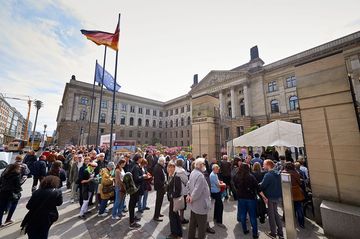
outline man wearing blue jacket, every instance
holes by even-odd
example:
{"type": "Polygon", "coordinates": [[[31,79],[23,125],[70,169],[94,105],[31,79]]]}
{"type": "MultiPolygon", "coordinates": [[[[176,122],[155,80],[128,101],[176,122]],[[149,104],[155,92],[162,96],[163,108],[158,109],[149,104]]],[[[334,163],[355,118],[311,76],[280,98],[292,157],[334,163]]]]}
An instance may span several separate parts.
{"type": "Polygon", "coordinates": [[[276,234],[280,238],[284,238],[282,226],[282,222],[279,214],[277,210],[278,204],[282,197],[281,175],[278,171],[274,169],[275,165],[273,161],[268,159],[264,161],[264,169],[268,172],[264,176],[263,180],[260,184],[260,188],[266,197],[265,202],[268,206],[268,212],[270,232],[266,234],[272,238],[276,238],[276,234]]]}

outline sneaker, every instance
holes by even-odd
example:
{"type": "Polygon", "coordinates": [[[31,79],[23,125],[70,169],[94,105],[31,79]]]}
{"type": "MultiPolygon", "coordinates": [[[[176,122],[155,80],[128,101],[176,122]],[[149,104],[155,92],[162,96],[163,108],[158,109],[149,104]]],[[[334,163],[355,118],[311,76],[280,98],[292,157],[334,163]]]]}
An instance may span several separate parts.
{"type": "Polygon", "coordinates": [[[207,227],[206,232],[211,234],[215,234],[215,230],[213,228],[209,227],[207,227]]]}
{"type": "Polygon", "coordinates": [[[103,212],[105,213],[99,214],[97,215],[100,217],[106,217],[107,215],[107,213],[103,212]]]}
{"type": "Polygon", "coordinates": [[[145,211],[141,210],[136,211],[139,213],[143,213],[145,211]]]}
{"type": "Polygon", "coordinates": [[[125,215],[121,213],[116,216],[121,218],[125,216],[125,215]]]}
{"type": "Polygon", "coordinates": [[[259,237],[258,233],[257,235],[256,233],[254,236],[253,234],[253,239],[258,239],[259,237]]]}
{"type": "Polygon", "coordinates": [[[129,227],[133,229],[135,228],[139,228],[142,226],[136,222],[133,223],[131,223],[129,227]]]}
{"type": "Polygon", "coordinates": [[[8,225],[14,223],[16,221],[12,220],[8,220],[6,221],[5,221],[4,225],[8,225]]]}
{"type": "Polygon", "coordinates": [[[121,219],[121,217],[117,216],[113,217],[115,216],[112,216],[112,219],[117,220],[121,219]]]}
{"type": "Polygon", "coordinates": [[[226,226],[224,224],[220,223],[216,223],[216,224],[218,227],[226,229],[226,226]]]}
{"type": "Polygon", "coordinates": [[[149,207],[145,207],[144,210],[150,210],[150,208],[149,207]]]}
{"type": "Polygon", "coordinates": [[[105,213],[108,213],[109,211],[110,210],[106,208],[105,211],[105,213]]]}
{"type": "Polygon", "coordinates": [[[245,230],[244,232],[243,230],[244,235],[245,235],[249,234],[249,230],[245,230]]]}
{"type": "Polygon", "coordinates": [[[276,239],[276,234],[272,234],[271,232],[265,232],[265,234],[269,237],[273,239],[276,239]]]}
{"type": "Polygon", "coordinates": [[[86,216],[85,215],[81,215],[77,218],[85,220],[86,218],[86,216]]]}

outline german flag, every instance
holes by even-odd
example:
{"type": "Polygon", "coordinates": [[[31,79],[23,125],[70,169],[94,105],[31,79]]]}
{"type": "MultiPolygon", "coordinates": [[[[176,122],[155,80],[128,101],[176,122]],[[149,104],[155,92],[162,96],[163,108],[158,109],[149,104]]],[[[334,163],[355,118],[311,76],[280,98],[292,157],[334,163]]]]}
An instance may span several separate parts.
{"type": "Polygon", "coordinates": [[[119,28],[119,24],[118,24],[114,33],[110,33],[101,31],[89,30],[81,30],[81,33],[86,36],[87,39],[93,41],[95,44],[100,45],[104,45],[109,47],[117,51],[118,49],[118,44],[120,31],[119,28]]]}

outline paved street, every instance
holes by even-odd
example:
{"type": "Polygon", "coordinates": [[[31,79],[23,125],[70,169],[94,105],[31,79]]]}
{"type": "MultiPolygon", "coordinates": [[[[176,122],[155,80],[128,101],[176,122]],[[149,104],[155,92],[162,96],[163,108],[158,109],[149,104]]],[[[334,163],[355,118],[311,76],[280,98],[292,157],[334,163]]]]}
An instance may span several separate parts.
{"type": "MultiPolygon", "coordinates": [[[[69,190],[64,191],[64,201],[63,205],[59,207],[59,212],[60,216],[58,221],[50,228],[50,238],[59,238],[63,239],[76,238],[92,239],[105,238],[132,238],[136,239],[151,238],[165,238],[170,232],[169,221],[167,216],[168,212],[168,202],[164,197],[164,204],[162,208],[162,212],[165,216],[163,222],[157,223],[151,220],[155,203],[155,195],[154,191],[150,192],[148,201],[151,210],[146,212],[142,215],[142,219],[140,223],[143,226],[138,230],[130,230],[128,226],[129,225],[128,216],[119,221],[112,220],[110,215],[104,218],[97,217],[95,208],[92,208],[92,213],[86,221],[78,219],[79,208],[79,204],[71,204],[69,201],[69,190]]],[[[219,227],[215,227],[216,233],[215,235],[208,234],[208,238],[252,238],[251,235],[244,236],[240,226],[236,220],[236,203],[233,201],[224,201],[224,223],[228,229],[223,229],[219,227]]],[[[21,220],[28,210],[25,207],[30,195],[30,191],[32,179],[28,179],[23,186],[23,195],[13,217],[16,221],[13,225],[0,229],[0,238],[5,239],[28,238],[20,235],[20,228],[21,220]]],[[[306,230],[298,230],[298,238],[326,238],[323,234],[323,229],[310,221],[306,221],[306,230]]],[[[268,238],[263,232],[268,231],[268,222],[259,225],[260,234],[260,238],[268,238]]],[[[187,238],[187,225],[184,226],[184,238],[187,238]]],[[[186,216],[189,217],[189,211],[187,211],[186,216]]],[[[214,225],[211,221],[209,225],[214,225]]],[[[111,210],[112,205],[108,206],[111,210]]]]}

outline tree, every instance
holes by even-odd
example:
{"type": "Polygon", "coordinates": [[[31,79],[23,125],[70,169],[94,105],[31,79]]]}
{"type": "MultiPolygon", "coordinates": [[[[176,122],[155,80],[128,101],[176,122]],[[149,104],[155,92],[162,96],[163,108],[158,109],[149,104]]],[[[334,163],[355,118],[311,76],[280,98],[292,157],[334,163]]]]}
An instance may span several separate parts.
{"type": "Polygon", "coordinates": [[[36,124],[37,124],[38,112],[40,109],[41,108],[43,107],[43,102],[39,100],[35,100],[34,103],[35,108],[37,109],[36,112],[35,120],[34,125],[32,136],[32,141],[31,148],[33,148],[34,140],[35,136],[36,124]]]}

